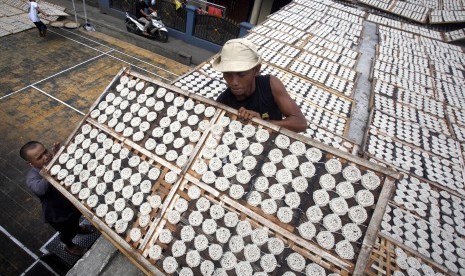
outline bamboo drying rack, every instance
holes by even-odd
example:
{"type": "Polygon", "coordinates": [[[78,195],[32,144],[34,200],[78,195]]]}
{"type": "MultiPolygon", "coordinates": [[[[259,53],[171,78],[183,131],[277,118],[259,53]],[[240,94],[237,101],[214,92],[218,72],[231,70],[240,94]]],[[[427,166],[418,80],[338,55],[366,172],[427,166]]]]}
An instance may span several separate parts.
{"type": "MultiPolygon", "coordinates": [[[[204,104],[215,107],[217,111],[210,122],[218,121],[221,116],[237,116],[237,111],[214,101],[182,90],[172,85],[168,85],[123,68],[106,88],[53,159],[41,172],[44,177],[73,203],[96,228],[139,268],[146,274],[154,274],[159,272],[156,266],[146,256],[147,245],[156,240],[157,230],[163,223],[166,212],[172,206],[173,198],[178,198],[186,181],[198,186],[204,191],[214,196],[215,200],[231,207],[271,230],[279,236],[298,247],[297,251],[302,252],[313,261],[340,273],[359,275],[363,274],[376,239],[384,212],[389,199],[394,189],[395,179],[399,179],[400,175],[396,172],[345,152],[336,149],[299,134],[292,132],[260,119],[254,118],[251,123],[266,129],[275,135],[281,134],[302,142],[311,147],[316,147],[330,155],[372,171],[382,176],[382,187],[375,205],[372,216],[365,233],[359,254],[354,261],[343,260],[334,253],[324,250],[314,243],[306,240],[288,231],[284,225],[279,225],[252,211],[252,210],[203,183],[189,173],[189,169],[196,159],[210,133],[211,127],[202,134],[187,163],[181,168],[174,166],[169,162],[147,150],[127,137],[122,137],[107,126],[100,124],[89,117],[90,113],[99,103],[116,85],[120,77],[124,75],[134,79],[143,81],[159,87],[163,87],[185,97],[204,104]],[[144,234],[144,238],[140,243],[134,244],[129,243],[127,239],[119,235],[103,221],[99,218],[82,202],[69,192],[56,178],[50,175],[50,169],[57,162],[60,155],[72,141],[84,124],[89,124],[107,135],[150,163],[166,169],[174,172],[177,176],[177,181],[171,185],[171,190],[164,189],[164,196],[162,205],[151,221],[144,234]]],[[[169,187],[162,183],[154,185],[169,187]]]]}

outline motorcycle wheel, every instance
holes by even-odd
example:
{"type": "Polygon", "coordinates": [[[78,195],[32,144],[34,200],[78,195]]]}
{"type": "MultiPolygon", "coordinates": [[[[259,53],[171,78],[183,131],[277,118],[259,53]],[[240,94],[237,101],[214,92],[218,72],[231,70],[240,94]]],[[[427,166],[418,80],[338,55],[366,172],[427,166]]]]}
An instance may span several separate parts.
{"type": "Polygon", "coordinates": [[[160,31],[159,33],[160,41],[165,42],[169,41],[168,40],[168,33],[164,31],[160,31]]]}
{"type": "Polygon", "coordinates": [[[127,31],[132,33],[136,33],[137,27],[134,22],[128,22],[126,25],[127,31]]]}

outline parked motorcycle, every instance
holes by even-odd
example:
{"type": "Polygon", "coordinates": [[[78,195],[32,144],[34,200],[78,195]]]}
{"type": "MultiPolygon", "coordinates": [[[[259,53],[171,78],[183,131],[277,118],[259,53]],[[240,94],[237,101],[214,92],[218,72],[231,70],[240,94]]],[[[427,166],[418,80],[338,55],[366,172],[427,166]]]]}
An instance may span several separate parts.
{"type": "Polygon", "coordinates": [[[143,35],[144,24],[138,21],[136,17],[126,12],[126,17],[125,21],[126,27],[129,32],[141,35],[152,38],[158,39],[163,42],[167,42],[168,38],[168,31],[165,26],[161,19],[159,18],[155,12],[151,13],[149,19],[151,23],[147,31],[147,33],[150,35],[148,36],[143,35]]]}

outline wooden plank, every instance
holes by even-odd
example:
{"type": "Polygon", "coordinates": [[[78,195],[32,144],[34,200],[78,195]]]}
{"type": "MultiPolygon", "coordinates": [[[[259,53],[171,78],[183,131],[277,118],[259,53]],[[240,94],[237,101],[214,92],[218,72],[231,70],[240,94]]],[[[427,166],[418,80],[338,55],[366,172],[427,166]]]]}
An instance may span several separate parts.
{"type": "Polygon", "coordinates": [[[358,256],[354,271],[353,270],[354,275],[361,275],[365,269],[372,249],[379,231],[380,225],[384,215],[388,201],[391,197],[395,187],[394,179],[386,178],[383,185],[379,198],[367,229],[365,235],[364,239],[362,243],[362,248],[358,256]]]}
{"type": "MultiPolygon", "coordinates": [[[[166,219],[161,218],[161,220],[156,226],[154,229],[153,235],[152,236],[148,243],[149,244],[155,244],[155,241],[158,237],[160,232],[166,223],[166,219]]],[[[143,254],[146,258],[148,254],[147,249],[148,249],[147,246],[144,250],[143,254]]]]}
{"type": "Polygon", "coordinates": [[[391,263],[391,257],[392,251],[389,244],[385,244],[388,242],[386,240],[378,237],[374,248],[371,255],[370,254],[370,259],[368,264],[364,272],[364,275],[374,276],[379,275],[392,275],[391,268],[392,264],[391,263]]]}
{"type": "Polygon", "coordinates": [[[462,149],[460,141],[456,140],[455,141],[455,146],[457,149],[459,154],[458,159],[459,159],[459,163],[462,169],[462,179],[465,179],[465,178],[463,178],[465,175],[465,169],[462,168],[465,168],[465,162],[463,154],[464,154],[463,150],[462,149]]]}
{"type": "MultiPolygon", "coordinates": [[[[352,116],[346,119],[346,121],[342,137],[347,138],[345,139],[349,139],[348,137],[349,135],[350,127],[352,120],[352,116]]],[[[352,108],[351,113],[354,111],[352,108]]]]}
{"type": "Polygon", "coordinates": [[[190,169],[197,157],[203,147],[204,144],[206,140],[210,135],[211,130],[213,126],[218,120],[219,116],[224,112],[220,112],[217,108],[217,110],[211,121],[212,123],[209,128],[205,131],[197,143],[190,156],[190,157],[186,163],[186,164],[180,173],[183,175],[190,169]]]}
{"type": "Polygon", "coordinates": [[[359,153],[360,156],[364,156],[364,153],[369,151],[367,149],[368,145],[369,133],[372,120],[373,122],[374,111],[376,110],[372,109],[369,114],[368,123],[363,135],[362,142],[359,153]]]}
{"type": "Polygon", "coordinates": [[[146,235],[147,238],[142,242],[141,247],[141,248],[145,248],[145,247],[150,239],[156,228],[160,222],[162,218],[163,215],[165,214],[169,204],[171,203],[171,200],[178,189],[179,186],[182,178],[179,178],[163,202],[162,206],[160,211],[151,225],[146,235]]]}
{"type": "MultiPolygon", "coordinates": [[[[379,95],[379,94],[375,92],[376,83],[380,80],[377,79],[373,79],[372,81],[371,88],[371,92],[369,97],[369,101],[368,110],[370,112],[373,110],[375,105],[374,106],[375,100],[375,95],[379,95]]],[[[369,123],[371,121],[370,119],[369,123]]]]}
{"type": "Polygon", "coordinates": [[[160,223],[163,217],[168,209],[168,206],[172,205],[173,200],[172,200],[178,190],[180,185],[182,182],[182,178],[179,178],[173,187],[163,203],[161,210],[159,214],[155,219],[155,220],[152,224],[147,233],[148,238],[144,240],[142,248],[143,247],[144,249],[147,245],[149,243],[155,239],[157,235],[156,230],[160,223]]]}

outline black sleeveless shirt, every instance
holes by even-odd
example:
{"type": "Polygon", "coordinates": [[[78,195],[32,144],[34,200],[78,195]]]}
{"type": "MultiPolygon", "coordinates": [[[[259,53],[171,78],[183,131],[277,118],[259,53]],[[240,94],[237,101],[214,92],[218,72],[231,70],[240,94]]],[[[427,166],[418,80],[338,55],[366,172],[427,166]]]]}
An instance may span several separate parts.
{"type": "Polygon", "coordinates": [[[274,99],[271,88],[270,79],[270,75],[260,75],[255,78],[255,91],[246,99],[242,101],[238,101],[235,97],[231,92],[230,88],[227,88],[223,93],[218,96],[217,101],[235,109],[239,109],[240,107],[257,112],[261,115],[262,119],[269,120],[282,120],[283,116],[274,99]]]}

